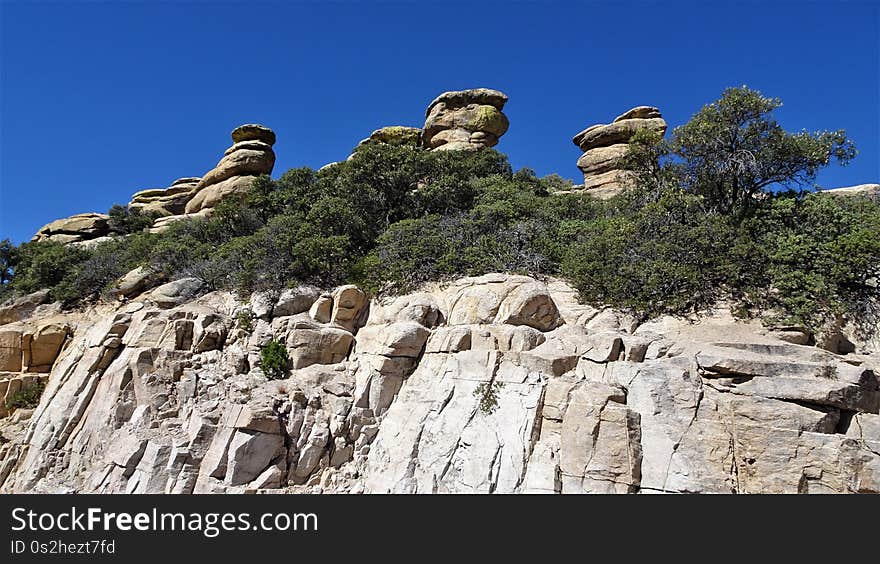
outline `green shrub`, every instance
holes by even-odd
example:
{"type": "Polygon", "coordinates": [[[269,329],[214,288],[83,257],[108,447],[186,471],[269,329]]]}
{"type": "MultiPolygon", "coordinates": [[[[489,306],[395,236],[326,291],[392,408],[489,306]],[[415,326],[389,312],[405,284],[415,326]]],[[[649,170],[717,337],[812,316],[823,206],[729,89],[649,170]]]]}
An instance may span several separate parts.
{"type": "Polygon", "coordinates": [[[766,254],[764,291],[753,290],[753,299],[765,307],[772,308],[783,321],[818,328],[828,319],[840,315],[848,315],[857,322],[869,327],[877,323],[878,279],[880,275],[880,206],[866,199],[833,197],[822,194],[812,194],[802,197],[792,194],[774,197],[757,217],[748,224],[749,231],[755,234],[757,244],[766,254]]]}
{"type": "Polygon", "coordinates": [[[22,243],[18,249],[18,256],[12,285],[14,290],[17,294],[27,294],[42,289],[49,289],[53,298],[57,300],[65,300],[68,295],[68,287],[73,273],[78,266],[89,258],[91,254],[88,250],[78,247],[47,241],[22,243]]]}
{"type": "Polygon", "coordinates": [[[474,390],[474,395],[478,400],[478,410],[485,415],[489,415],[495,412],[499,406],[498,399],[499,394],[504,382],[494,381],[480,383],[474,390]]]}
{"type": "Polygon", "coordinates": [[[254,317],[252,311],[243,308],[236,316],[236,327],[240,330],[248,334],[252,332],[254,328],[254,317]]]}
{"type": "Polygon", "coordinates": [[[616,307],[649,317],[654,315],[690,313],[711,306],[722,296],[728,282],[741,279],[740,264],[731,260],[728,250],[738,236],[736,230],[722,216],[702,214],[699,198],[679,193],[670,193],[636,213],[602,218],[575,227],[575,234],[562,262],[562,272],[579,291],[582,299],[589,303],[616,307]]]}
{"type": "Polygon", "coordinates": [[[260,356],[260,366],[265,375],[270,379],[280,379],[286,374],[289,367],[290,361],[285,345],[277,340],[271,340],[261,349],[260,356]]]}
{"type": "Polygon", "coordinates": [[[39,404],[40,399],[45,389],[45,383],[38,381],[33,386],[19,390],[6,400],[6,408],[10,413],[17,409],[31,409],[36,408],[39,404]]]}
{"type": "Polygon", "coordinates": [[[142,213],[139,208],[131,208],[117,204],[114,204],[108,212],[109,218],[108,223],[112,232],[123,235],[141,232],[151,227],[159,214],[155,213],[142,213]]]}

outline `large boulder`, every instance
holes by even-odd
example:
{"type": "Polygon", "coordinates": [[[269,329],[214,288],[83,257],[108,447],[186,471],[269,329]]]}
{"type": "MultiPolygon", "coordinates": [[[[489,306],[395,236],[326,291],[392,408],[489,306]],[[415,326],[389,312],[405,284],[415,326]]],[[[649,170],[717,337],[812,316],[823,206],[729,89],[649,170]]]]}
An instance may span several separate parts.
{"type": "Polygon", "coordinates": [[[48,324],[38,328],[34,333],[26,333],[22,335],[22,370],[28,372],[49,373],[69,334],[70,329],[67,325],[57,324],[48,324]]]}
{"type": "Polygon", "coordinates": [[[496,90],[480,88],[468,90],[445,92],[433,100],[426,111],[426,119],[422,134],[422,145],[429,149],[452,150],[473,150],[482,147],[491,147],[496,145],[499,138],[508,130],[509,122],[502,110],[508,99],[506,95],[496,90]]]}
{"type": "Polygon", "coordinates": [[[0,372],[17,372],[21,371],[22,365],[22,331],[18,329],[5,329],[0,331],[0,372]]]}

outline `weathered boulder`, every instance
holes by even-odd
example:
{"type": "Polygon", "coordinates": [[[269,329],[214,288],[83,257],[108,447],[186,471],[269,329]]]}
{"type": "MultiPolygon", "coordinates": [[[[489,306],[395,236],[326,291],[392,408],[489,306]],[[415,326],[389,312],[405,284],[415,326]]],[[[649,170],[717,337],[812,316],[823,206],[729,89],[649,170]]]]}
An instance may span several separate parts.
{"type": "Polygon", "coordinates": [[[143,298],[151,301],[161,307],[172,307],[180,304],[194,297],[202,288],[204,284],[200,279],[190,277],[172,281],[157,287],[144,296],[143,298]]]}
{"type": "Polygon", "coordinates": [[[295,315],[303,312],[307,312],[320,296],[321,293],[319,289],[313,286],[298,286],[298,287],[286,289],[281,292],[274,306],[273,311],[273,316],[286,316],[295,315]]]}
{"type": "Polygon", "coordinates": [[[332,312],[330,318],[331,322],[351,331],[361,324],[360,315],[367,304],[367,299],[366,294],[354,285],[345,285],[337,288],[333,293],[332,297],[333,301],[332,312]]]}
{"type": "Polygon", "coordinates": [[[127,298],[135,296],[147,290],[156,286],[167,278],[165,274],[148,266],[141,266],[134,269],[125,274],[116,284],[114,288],[110,291],[110,295],[119,298],[127,298]]]}
{"type": "Polygon", "coordinates": [[[237,128],[232,132],[233,146],[228,149],[216,167],[204,175],[194,189],[194,194],[185,207],[185,214],[192,214],[215,207],[220,201],[232,195],[245,193],[257,176],[271,173],[275,162],[275,156],[272,146],[275,141],[275,133],[262,125],[248,124],[237,128]]]}
{"type": "Polygon", "coordinates": [[[40,228],[32,239],[34,241],[52,241],[62,243],[80,242],[105,236],[110,234],[109,215],[101,213],[83,213],[53,221],[40,228]]]}
{"type": "Polygon", "coordinates": [[[499,91],[483,88],[469,90],[446,92],[434,99],[428,107],[421,140],[424,147],[429,149],[452,150],[473,150],[483,147],[491,147],[496,145],[499,139],[508,129],[509,121],[502,111],[508,97],[499,91]]]}
{"type": "Polygon", "coordinates": [[[582,151],[629,142],[628,141],[639,129],[646,129],[656,132],[662,136],[665,132],[667,127],[665,120],[660,117],[652,118],[629,118],[606,125],[602,124],[592,126],[574,136],[573,141],[582,151]]]}
{"type": "Polygon", "coordinates": [[[297,321],[289,326],[286,343],[291,361],[292,369],[304,368],[313,364],[333,364],[339,362],[347,357],[355,337],[349,331],[336,327],[322,325],[309,321],[297,321]]]}

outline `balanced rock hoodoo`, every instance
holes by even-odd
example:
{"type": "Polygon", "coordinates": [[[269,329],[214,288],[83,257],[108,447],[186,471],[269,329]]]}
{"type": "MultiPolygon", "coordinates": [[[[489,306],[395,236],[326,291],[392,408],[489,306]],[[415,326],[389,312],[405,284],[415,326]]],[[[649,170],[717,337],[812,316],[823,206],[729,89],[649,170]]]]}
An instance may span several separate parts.
{"type": "Polygon", "coordinates": [[[229,195],[245,192],[257,176],[271,173],[275,162],[275,156],[272,146],[276,140],[274,132],[269,128],[255,124],[248,124],[237,127],[231,134],[234,144],[228,149],[216,167],[204,175],[195,187],[195,195],[187,204],[185,210],[187,214],[197,213],[214,206],[229,195]]]}
{"type": "Polygon", "coordinates": [[[658,108],[647,106],[638,106],[617,117],[611,124],[597,124],[589,127],[574,136],[573,141],[584,153],[578,160],[577,165],[584,175],[584,190],[594,191],[595,195],[603,198],[610,197],[618,193],[624,188],[626,180],[626,171],[621,170],[621,160],[627,153],[630,138],[640,129],[648,129],[657,133],[661,136],[665,134],[667,125],[658,108]]]}

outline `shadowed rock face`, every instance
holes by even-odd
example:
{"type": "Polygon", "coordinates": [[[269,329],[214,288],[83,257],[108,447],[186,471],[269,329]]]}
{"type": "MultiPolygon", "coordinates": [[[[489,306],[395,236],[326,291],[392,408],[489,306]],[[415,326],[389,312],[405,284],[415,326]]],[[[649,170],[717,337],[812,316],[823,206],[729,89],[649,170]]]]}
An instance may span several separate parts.
{"type": "Polygon", "coordinates": [[[723,310],[695,321],[663,317],[640,325],[624,313],[577,304],[576,291],[560,281],[543,282],[524,276],[491,274],[457,281],[393,299],[373,300],[353,285],[324,292],[310,286],[255,294],[246,300],[220,291],[196,297],[200,282],[188,278],[131,294],[128,303],[59,316],[57,310],[0,327],[0,360],[19,372],[0,375],[0,393],[43,375],[20,372],[36,362],[50,371],[39,407],[0,419],[0,430],[9,441],[0,446],[0,491],[161,493],[273,491],[284,492],[627,493],[648,492],[877,492],[880,488],[880,397],[877,378],[878,351],[862,345],[845,357],[813,346],[793,344],[786,332],[736,320],[723,310]],[[272,339],[284,343],[292,360],[288,377],[270,382],[259,368],[259,349],[272,339]],[[236,320],[244,309],[252,311],[253,327],[240,328],[236,320]]]}
{"type": "Polygon", "coordinates": [[[584,152],[577,162],[577,166],[584,174],[583,189],[603,198],[612,196],[620,192],[625,186],[628,174],[620,168],[620,161],[627,153],[630,139],[639,129],[648,129],[662,136],[668,127],[657,108],[649,106],[638,106],[617,117],[611,124],[602,124],[592,125],[574,136],[573,143],[584,152]]]}

